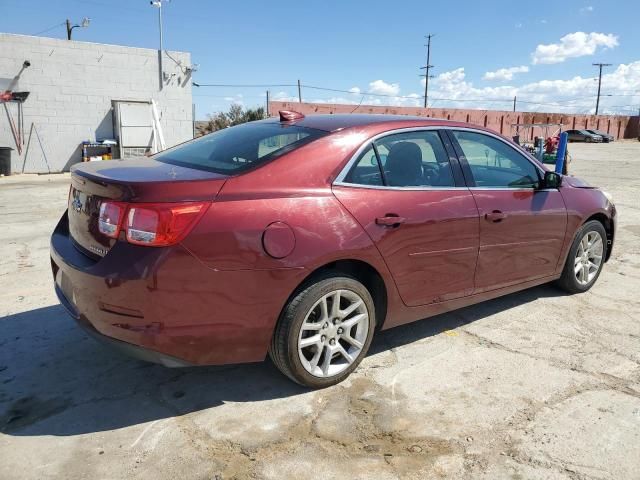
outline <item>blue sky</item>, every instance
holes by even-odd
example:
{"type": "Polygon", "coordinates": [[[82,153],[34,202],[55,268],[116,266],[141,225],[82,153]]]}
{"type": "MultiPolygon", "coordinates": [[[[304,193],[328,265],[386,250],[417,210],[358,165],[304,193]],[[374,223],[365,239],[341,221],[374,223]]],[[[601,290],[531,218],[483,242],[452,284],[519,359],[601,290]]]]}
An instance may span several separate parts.
{"type": "MultiPolygon", "coordinates": [[[[164,7],[165,49],[191,51],[193,62],[201,65],[193,79],[199,83],[242,84],[295,84],[298,78],[305,84],[359,92],[355,94],[303,89],[304,100],[374,104],[421,105],[423,90],[418,68],[425,63],[424,34],[434,33],[431,64],[435,65],[430,91],[433,106],[470,106],[480,108],[510,108],[509,101],[516,94],[521,102],[518,107],[529,110],[590,112],[595,104],[595,62],[612,63],[603,79],[604,112],[637,113],[640,104],[640,4],[639,0],[597,2],[590,0],[520,2],[510,1],[477,1],[431,2],[424,0],[371,1],[239,0],[232,2],[193,0],[173,0],[164,7]],[[370,96],[364,92],[392,95],[388,97],[370,96]]],[[[27,10],[25,0],[1,0],[0,31],[63,38],[67,32],[61,24],[67,17],[78,22],[85,16],[92,18],[90,28],[74,30],[76,40],[156,48],[158,44],[157,11],[145,0],[29,0],[27,10]]],[[[225,109],[234,101],[251,107],[264,104],[264,88],[193,88],[198,117],[225,109]]],[[[295,98],[296,88],[270,88],[273,98],[295,98]]]]}

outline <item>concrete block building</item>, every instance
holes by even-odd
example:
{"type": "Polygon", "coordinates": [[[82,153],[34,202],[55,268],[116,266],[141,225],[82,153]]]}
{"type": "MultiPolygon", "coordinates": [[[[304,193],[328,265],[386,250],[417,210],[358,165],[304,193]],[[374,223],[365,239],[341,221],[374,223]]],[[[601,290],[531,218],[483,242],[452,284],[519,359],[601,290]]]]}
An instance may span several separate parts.
{"type": "Polygon", "coordinates": [[[0,147],[13,147],[12,172],[27,172],[66,171],[75,163],[82,161],[82,142],[94,142],[113,138],[118,144],[113,150],[114,157],[141,154],[153,148],[160,129],[154,128],[159,124],[167,147],[183,142],[193,137],[193,120],[191,75],[192,71],[190,54],[183,52],[163,52],[161,73],[158,50],[0,33],[0,92],[12,84],[14,92],[30,92],[28,97],[21,106],[16,102],[7,102],[0,106],[0,147]],[[155,124],[153,109],[154,103],[157,114],[155,124]]]}

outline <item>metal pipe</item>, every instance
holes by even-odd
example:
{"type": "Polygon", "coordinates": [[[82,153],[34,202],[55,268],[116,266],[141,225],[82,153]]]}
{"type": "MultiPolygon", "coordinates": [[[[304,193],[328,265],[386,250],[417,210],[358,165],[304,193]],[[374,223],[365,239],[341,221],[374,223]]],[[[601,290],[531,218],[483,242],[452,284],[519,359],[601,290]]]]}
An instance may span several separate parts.
{"type": "Polygon", "coordinates": [[[555,172],[562,174],[564,168],[564,164],[567,148],[568,140],[568,136],[567,132],[561,132],[559,142],[557,150],[556,159],[555,172]]]}
{"type": "Polygon", "coordinates": [[[159,64],[160,86],[160,90],[164,89],[163,88],[164,81],[163,62],[163,30],[162,7],[162,1],[158,1],[159,5],[158,9],[159,15],[159,41],[160,45],[159,56],[159,64]]]}

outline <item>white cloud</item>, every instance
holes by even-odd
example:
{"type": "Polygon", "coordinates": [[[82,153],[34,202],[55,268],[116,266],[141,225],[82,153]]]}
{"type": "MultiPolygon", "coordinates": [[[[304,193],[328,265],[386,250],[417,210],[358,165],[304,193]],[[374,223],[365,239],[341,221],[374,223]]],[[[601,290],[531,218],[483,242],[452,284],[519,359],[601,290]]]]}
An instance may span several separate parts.
{"type": "Polygon", "coordinates": [[[274,101],[298,101],[298,97],[296,96],[292,96],[288,93],[284,91],[280,91],[271,96],[274,101]]]}
{"type": "Polygon", "coordinates": [[[353,87],[349,89],[349,92],[356,94],[360,94],[361,92],[360,88],[358,87],[353,87]]]}
{"type": "MultiPolygon", "coordinates": [[[[464,67],[438,75],[430,84],[430,107],[445,107],[495,109],[510,109],[514,95],[518,98],[517,110],[587,113],[592,113],[595,108],[595,97],[597,89],[597,83],[594,78],[577,76],[567,79],[544,80],[525,84],[521,86],[493,86],[480,88],[474,87],[472,82],[467,81],[464,67]]],[[[637,106],[640,102],[640,60],[627,64],[622,64],[602,77],[602,95],[600,105],[600,113],[621,113],[637,115],[637,106]]]]}
{"type": "MultiPolygon", "coordinates": [[[[438,75],[429,83],[429,103],[431,107],[467,108],[503,110],[511,110],[514,96],[517,96],[517,111],[531,111],[569,113],[594,113],[597,87],[596,77],[597,69],[593,68],[593,76],[588,77],[576,76],[571,78],[542,80],[517,86],[511,85],[492,85],[484,87],[477,87],[467,79],[464,66],[438,75]]],[[[600,112],[606,114],[618,113],[637,116],[637,107],[640,103],[640,60],[605,70],[602,79],[602,97],[600,103],[600,112]]],[[[360,90],[359,94],[355,94],[355,87],[343,95],[330,97],[323,96],[304,98],[305,101],[312,101],[316,103],[332,103],[356,105],[380,105],[421,107],[424,99],[420,93],[403,93],[399,85],[395,85],[392,90],[383,88],[377,92],[360,90]],[[379,92],[389,96],[381,97],[367,94],[379,92]]],[[[298,101],[296,97],[282,91],[273,95],[274,100],[298,101]]],[[[369,87],[375,85],[394,85],[381,81],[370,82],[369,87]]],[[[424,78],[421,83],[424,88],[424,78]]]]}
{"type": "Polygon", "coordinates": [[[506,68],[501,68],[495,71],[491,72],[486,72],[483,77],[484,80],[509,81],[513,79],[514,74],[521,73],[525,73],[529,71],[529,67],[525,66],[518,66],[514,67],[506,68]]]}
{"type": "Polygon", "coordinates": [[[369,92],[386,95],[398,95],[400,91],[400,86],[396,83],[389,84],[382,80],[376,80],[369,83],[369,92]]]}
{"type": "Polygon", "coordinates": [[[234,103],[243,104],[243,99],[244,95],[240,93],[239,93],[232,96],[228,96],[224,97],[224,100],[230,102],[234,103]]]}
{"type": "MultiPolygon", "coordinates": [[[[460,67],[460,68],[440,74],[436,77],[436,82],[447,83],[455,83],[464,81],[466,75],[464,67],[460,67]]],[[[422,82],[424,85],[425,81],[423,78],[422,82]]]]}
{"type": "Polygon", "coordinates": [[[618,37],[614,34],[576,32],[565,35],[561,38],[559,43],[545,44],[538,45],[532,55],[532,64],[552,64],[564,62],[566,59],[589,55],[593,55],[600,46],[605,49],[612,48],[618,45],[618,37]]]}
{"type": "Polygon", "coordinates": [[[594,11],[594,7],[592,6],[586,6],[579,9],[580,13],[584,14],[593,12],[594,11]]]}
{"type": "Polygon", "coordinates": [[[519,22],[515,24],[515,28],[519,29],[523,27],[523,23],[519,22]]]}
{"type": "Polygon", "coordinates": [[[334,104],[356,105],[360,102],[354,100],[353,98],[335,97],[331,97],[329,98],[320,98],[309,100],[308,101],[312,103],[327,104],[325,103],[334,104]]]}

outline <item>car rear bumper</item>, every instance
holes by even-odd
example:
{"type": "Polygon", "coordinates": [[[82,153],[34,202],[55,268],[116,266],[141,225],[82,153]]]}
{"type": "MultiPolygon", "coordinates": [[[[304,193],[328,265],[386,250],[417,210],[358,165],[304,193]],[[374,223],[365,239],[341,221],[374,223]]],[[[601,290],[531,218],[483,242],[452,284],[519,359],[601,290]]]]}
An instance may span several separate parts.
{"type": "Polygon", "coordinates": [[[181,367],[188,367],[194,365],[180,359],[145,348],[115,339],[102,334],[82,315],[77,311],[71,302],[67,299],[59,286],[55,284],[55,292],[60,302],[71,317],[75,319],[78,325],[91,337],[115,350],[133,358],[144,361],[163,365],[170,368],[181,367]]]}
{"type": "Polygon", "coordinates": [[[81,327],[96,337],[135,357],[169,366],[212,365],[261,361],[265,358],[275,324],[286,299],[306,272],[295,268],[278,271],[220,271],[207,267],[182,246],[162,248],[142,247],[119,241],[102,259],[94,260],[79,251],[72,243],[65,213],[51,237],[50,254],[56,292],[62,304],[81,327]]]}

